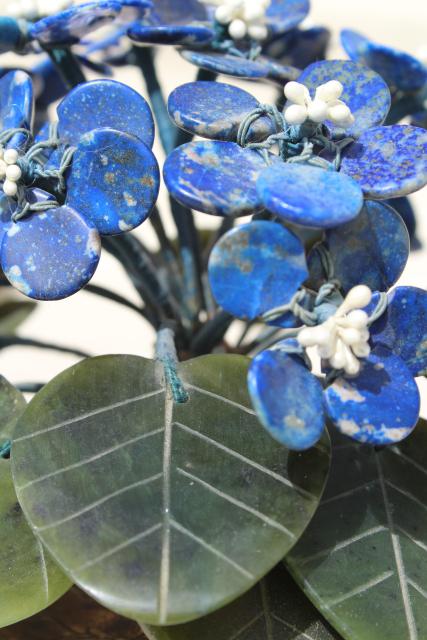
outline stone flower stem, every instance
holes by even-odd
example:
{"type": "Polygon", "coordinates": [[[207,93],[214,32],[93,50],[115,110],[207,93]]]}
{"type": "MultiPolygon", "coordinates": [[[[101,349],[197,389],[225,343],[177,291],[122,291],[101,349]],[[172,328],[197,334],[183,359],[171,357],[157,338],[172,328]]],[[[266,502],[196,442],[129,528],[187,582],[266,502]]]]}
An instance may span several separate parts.
{"type": "Polygon", "coordinates": [[[72,52],[70,48],[65,47],[63,48],[44,48],[44,49],[54,63],[68,90],[70,90],[79,84],[87,81],[81,69],[79,62],[72,52]]]}

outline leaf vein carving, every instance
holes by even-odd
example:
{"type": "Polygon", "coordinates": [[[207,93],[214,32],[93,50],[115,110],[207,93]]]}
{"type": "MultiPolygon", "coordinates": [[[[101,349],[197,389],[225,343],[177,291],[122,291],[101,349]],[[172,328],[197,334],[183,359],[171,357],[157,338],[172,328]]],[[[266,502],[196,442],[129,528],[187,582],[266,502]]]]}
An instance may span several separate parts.
{"type": "Polygon", "coordinates": [[[395,573],[392,571],[388,571],[374,578],[362,585],[328,602],[326,606],[330,608],[342,603],[356,596],[364,593],[374,587],[380,584],[391,577],[395,573]]]}
{"type": "Polygon", "coordinates": [[[201,388],[197,386],[189,384],[186,384],[186,389],[190,389],[200,393],[213,398],[219,400],[224,403],[239,409],[253,416],[256,416],[256,412],[242,404],[235,402],[217,394],[201,388]]]}

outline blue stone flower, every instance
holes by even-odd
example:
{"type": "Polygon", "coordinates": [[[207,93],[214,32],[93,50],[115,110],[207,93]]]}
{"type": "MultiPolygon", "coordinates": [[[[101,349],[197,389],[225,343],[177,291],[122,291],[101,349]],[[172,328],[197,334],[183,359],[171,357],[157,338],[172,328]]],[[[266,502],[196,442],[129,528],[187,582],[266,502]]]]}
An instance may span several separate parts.
{"type": "Polygon", "coordinates": [[[241,0],[240,4],[232,3],[227,0],[157,0],[154,4],[154,8],[144,21],[136,22],[128,31],[129,37],[137,44],[163,44],[183,47],[180,51],[184,58],[199,67],[212,72],[253,79],[262,78],[281,83],[295,78],[298,72],[293,66],[280,64],[261,54],[262,43],[281,36],[293,29],[305,18],[309,10],[309,0],[257,0],[249,2],[241,0]]]}
{"type": "Polygon", "coordinates": [[[113,80],[96,80],[78,86],[65,97],[57,108],[58,122],[54,125],[46,125],[33,140],[31,129],[33,117],[33,92],[30,77],[22,71],[14,71],[0,79],[0,180],[0,265],[11,284],[28,296],[44,300],[60,299],[75,293],[90,280],[99,261],[102,235],[119,234],[139,226],[149,216],[157,198],[159,187],[159,168],[151,149],[154,138],[154,124],[150,109],[145,99],[127,86],[113,80]]]}
{"type": "Polygon", "coordinates": [[[251,363],[248,381],[251,398],[262,424],[278,441],[292,449],[306,449],[318,442],[327,421],[331,423],[341,432],[360,442],[382,445],[400,441],[411,432],[418,420],[420,400],[414,377],[425,375],[427,368],[427,292],[411,287],[398,287],[387,293],[401,275],[409,253],[409,237],[402,219],[390,206],[378,202],[367,202],[357,218],[328,232],[323,243],[312,250],[307,265],[303,243],[280,223],[259,220],[237,227],[223,236],[212,251],[209,264],[209,276],[212,292],[218,304],[235,316],[249,320],[258,319],[285,327],[284,339],[256,356],[251,363]]]}
{"type": "Polygon", "coordinates": [[[172,196],[183,205],[214,215],[235,217],[265,210],[297,225],[320,228],[331,228],[355,218],[360,212],[364,198],[380,200],[405,196],[427,184],[427,131],[408,125],[382,126],[390,106],[390,92],[384,81],[374,71],[350,61],[324,61],[310,65],[295,82],[286,84],[285,93],[289,99],[282,113],[270,105],[261,105],[247,92],[227,84],[206,82],[190,83],[177,88],[169,97],[168,107],[170,116],[180,128],[213,141],[195,141],[177,148],[168,156],[164,169],[165,182],[172,196]]]}

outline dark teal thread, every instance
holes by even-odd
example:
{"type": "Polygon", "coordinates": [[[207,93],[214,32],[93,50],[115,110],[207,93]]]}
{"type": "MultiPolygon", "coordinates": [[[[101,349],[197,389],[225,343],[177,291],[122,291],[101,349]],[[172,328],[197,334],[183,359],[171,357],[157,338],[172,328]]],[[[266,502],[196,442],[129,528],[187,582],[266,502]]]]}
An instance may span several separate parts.
{"type": "Polygon", "coordinates": [[[234,41],[230,36],[228,30],[228,25],[223,25],[215,20],[214,25],[215,36],[208,46],[214,51],[218,51],[240,58],[255,61],[262,52],[262,46],[256,41],[249,39],[248,42],[249,47],[245,50],[239,49],[234,41]]]}

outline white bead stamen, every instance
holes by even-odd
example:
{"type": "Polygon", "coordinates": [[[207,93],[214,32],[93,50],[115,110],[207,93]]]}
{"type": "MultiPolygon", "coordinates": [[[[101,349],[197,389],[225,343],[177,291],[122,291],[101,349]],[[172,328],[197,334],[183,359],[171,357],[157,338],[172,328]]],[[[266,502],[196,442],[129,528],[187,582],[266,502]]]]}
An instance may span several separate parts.
{"type": "Polygon", "coordinates": [[[343,370],[350,375],[356,375],[360,372],[361,364],[358,358],[365,358],[370,354],[368,322],[370,316],[363,310],[372,300],[372,291],[366,285],[359,285],[350,290],[345,299],[334,315],[318,326],[302,328],[298,336],[298,342],[304,347],[317,347],[318,354],[322,360],[328,361],[329,365],[335,369],[343,370]]]}
{"type": "Polygon", "coordinates": [[[38,18],[55,14],[64,10],[73,4],[73,0],[6,0],[0,10],[1,15],[12,18],[32,20],[38,18]]]}
{"type": "Polygon", "coordinates": [[[288,82],[284,89],[285,96],[292,104],[287,107],[284,112],[284,116],[287,123],[291,125],[300,125],[309,120],[315,123],[323,123],[328,120],[338,126],[347,127],[354,123],[354,118],[349,107],[340,98],[344,89],[343,85],[337,80],[332,80],[320,86],[316,89],[314,100],[311,97],[309,91],[303,84],[294,81],[288,82]]]}
{"type": "Polygon", "coordinates": [[[6,150],[2,147],[0,147],[0,181],[4,180],[2,189],[6,195],[11,197],[16,195],[18,190],[18,186],[17,184],[22,175],[21,168],[16,164],[19,156],[18,151],[12,148],[6,150]]]}
{"type": "Polygon", "coordinates": [[[268,29],[266,25],[266,12],[271,3],[271,0],[200,0],[202,3],[216,6],[215,17],[217,22],[228,27],[229,35],[235,40],[240,40],[246,37],[259,41],[265,40],[268,35],[268,29]]]}

